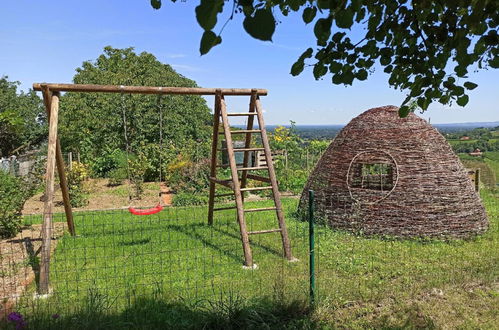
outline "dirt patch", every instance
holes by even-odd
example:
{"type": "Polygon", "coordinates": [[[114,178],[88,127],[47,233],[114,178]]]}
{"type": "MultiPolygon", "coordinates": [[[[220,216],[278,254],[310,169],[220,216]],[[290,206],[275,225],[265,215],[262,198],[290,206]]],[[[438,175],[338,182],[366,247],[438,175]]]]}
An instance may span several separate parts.
{"type": "MultiPolygon", "coordinates": [[[[24,228],[16,237],[0,240],[0,318],[9,313],[19,297],[23,294],[26,288],[35,278],[38,271],[39,263],[38,263],[41,246],[41,224],[24,228]]],[[[55,223],[53,230],[53,240],[51,246],[51,253],[54,251],[57,244],[57,238],[63,235],[64,229],[64,223],[55,223]]]]}
{"type": "MultiPolygon", "coordinates": [[[[169,188],[162,183],[161,186],[157,183],[144,183],[144,191],[141,199],[129,202],[129,189],[131,189],[126,183],[118,186],[108,186],[108,179],[90,179],[85,184],[85,188],[89,193],[89,201],[86,206],[72,209],[75,211],[124,208],[129,206],[140,207],[148,207],[157,205],[159,201],[159,194],[163,199],[163,206],[171,205],[173,194],[169,188]]],[[[43,213],[44,207],[44,202],[43,193],[38,193],[26,202],[23,210],[23,214],[39,214],[43,213]]],[[[57,189],[54,195],[54,213],[60,213],[64,212],[64,208],[61,190],[57,189]]]]}

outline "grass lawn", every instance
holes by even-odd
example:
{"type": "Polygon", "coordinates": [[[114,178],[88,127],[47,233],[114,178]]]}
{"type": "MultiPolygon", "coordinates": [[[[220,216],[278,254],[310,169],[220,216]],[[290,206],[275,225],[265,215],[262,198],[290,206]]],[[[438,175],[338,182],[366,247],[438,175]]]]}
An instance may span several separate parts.
{"type": "MultiPolygon", "coordinates": [[[[292,217],[297,199],[283,199],[294,254],[300,262],[290,263],[283,259],[278,233],[252,236],[253,253],[258,270],[242,270],[242,250],[233,210],[220,212],[214,227],[206,226],[206,211],[204,207],[169,208],[157,215],[136,217],[124,211],[76,213],[77,238],[65,236],[60,239],[52,259],[51,281],[54,292],[48,299],[32,300],[33,286],[19,303],[18,310],[28,318],[28,326],[38,329],[49,328],[71,329],[120,328],[146,329],[167,328],[337,328],[366,328],[434,327],[493,328],[498,324],[499,316],[499,194],[483,190],[482,196],[489,215],[490,229],[485,235],[472,239],[446,242],[423,240],[394,240],[362,237],[321,227],[317,227],[317,283],[318,303],[314,310],[308,309],[308,225],[292,217]]],[[[269,211],[267,217],[260,213],[249,213],[248,223],[252,230],[275,228],[275,218],[269,211]]],[[[250,207],[265,207],[270,202],[254,202],[250,207]]],[[[26,222],[37,222],[35,218],[26,218],[26,222]]]]}

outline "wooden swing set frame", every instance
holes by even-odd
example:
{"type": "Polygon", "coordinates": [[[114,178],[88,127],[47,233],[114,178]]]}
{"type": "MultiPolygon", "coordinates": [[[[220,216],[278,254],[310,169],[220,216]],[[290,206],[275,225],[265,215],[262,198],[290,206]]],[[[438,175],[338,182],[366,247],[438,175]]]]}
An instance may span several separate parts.
{"type": "Polygon", "coordinates": [[[66,176],[65,167],[58,135],[59,98],[61,92],[82,92],[175,95],[215,95],[215,102],[210,179],[210,191],[208,224],[213,224],[213,212],[227,208],[214,208],[215,196],[215,185],[217,184],[232,188],[236,203],[237,215],[240,228],[246,267],[254,268],[249,239],[249,234],[262,234],[276,232],[281,232],[284,255],[288,260],[293,261],[290,244],[287,232],[275,176],[270,149],[264,125],[263,118],[259,97],[267,95],[266,89],[202,88],[168,87],[105,85],[44,83],[34,83],[33,90],[42,92],[49,125],[48,145],[46,171],[46,187],[42,229],[41,231],[42,241],[38,293],[43,295],[49,293],[49,277],[54,199],[55,168],[57,168],[63,200],[68,229],[72,236],[76,235],[66,176]],[[253,232],[248,232],[244,218],[244,212],[266,211],[275,209],[278,219],[279,229],[264,230],[253,232]],[[275,204],[275,208],[243,209],[244,196],[243,191],[272,189],[275,204]],[[224,98],[226,96],[251,96],[249,113],[227,113],[224,98]],[[241,168],[235,161],[235,150],[232,145],[231,133],[240,133],[245,134],[246,147],[240,150],[244,155],[244,163],[241,168]],[[265,152],[267,166],[258,168],[248,167],[249,153],[253,149],[261,149],[265,152]],[[217,165],[218,138],[219,134],[225,134],[227,145],[226,150],[229,157],[229,165],[217,165]],[[230,131],[228,120],[229,115],[240,116],[248,116],[248,129],[240,131],[230,131]],[[230,167],[232,175],[232,180],[217,180],[216,175],[216,167],[230,167]],[[263,182],[271,182],[271,187],[253,188],[245,188],[247,179],[253,179],[263,182]],[[250,148],[251,134],[256,132],[260,133],[262,137],[263,148],[250,148]],[[249,174],[248,170],[258,170],[266,168],[269,173],[269,178],[249,174]],[[253,130],[253,120],[256,116],[259,123],[260,130],[253,130]],[[219,131],[219,125],[223,125],[223,132],[219,131]],[[238,171],[242,171],[242,179],[238,176],[238,171]]]}

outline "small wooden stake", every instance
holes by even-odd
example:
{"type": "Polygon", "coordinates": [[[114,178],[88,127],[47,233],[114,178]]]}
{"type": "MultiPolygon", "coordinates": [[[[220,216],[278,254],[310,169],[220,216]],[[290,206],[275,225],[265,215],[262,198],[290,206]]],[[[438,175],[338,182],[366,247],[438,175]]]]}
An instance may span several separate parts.
{"type": "Polygon", "coordinates": [[[58,113],[59,107],[59,95],[55,93],[51,96],[50,107],[49,130],[46,179],[46,190],[45,194],[46,198],[44,206],[44,217],[42,227],[42,241],[40,274],[39,287],[39,294],[49,294],[49,281],[50,259],[52,228],[53,201],[56,158],[58,113]]]}

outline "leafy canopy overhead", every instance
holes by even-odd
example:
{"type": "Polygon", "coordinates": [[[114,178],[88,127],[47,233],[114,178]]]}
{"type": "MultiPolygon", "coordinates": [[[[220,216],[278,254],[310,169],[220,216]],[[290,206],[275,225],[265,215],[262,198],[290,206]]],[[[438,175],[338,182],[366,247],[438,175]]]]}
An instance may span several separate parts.
{"type": "MultiPolygon", "coordinates": [[[[291,12],[300,12],[305,24],[313,24],[316,46],[308,48],[291,67],[291,74],[295,76],[301,73],[306,66],[312,66],[315,79],[330,76],[333,84],[351,85],[356,80],[366,80],[373,71],[376,64],[380,65],[389,76],[389,85],[397,89],[406,90],[408,94],[400,110],[400,115],[405,116],[411,111],[410,102],[416,102],[422,110],[426,110],[431,102],[437,101],[445,105],[454,101],[461,106],[465,106],[469,99],[466,91],[475,89],[478,85],[468,80],[469,71],[491,68],[499,68],[499,0],[465,0],[413,1],[402,0],[392,1],[349,0],[201,0],[195,11],[198,23],[204,30],[200,45],[200,54],[205,54],[222,42],[221,34],[226,24],[236,15],[244,15],[243,27],[251,37],[265,41],[271,41],[281,16],[287,16],[291,12]],[[230,11],[229,19],[223,22],[218,34],[214,31],[218,23],[217,19],[225,11],[230,11]],[[352,29],[365,30],[364,35],[358,40],[353,39],[352,29]]],[[[161,0],[150,0],[154,9],[161,8],[161,0]]]]}
{"type": "MultiPolygon", "coordinates": [[[[89,93],[74,93],[70,92],[61,97],[60,130],[61,143],[64,150],[77,150],[82,154],[84,161],[89,162],[111,150],[124,150],[128,147],[134,152],[144,149],[145,145],[158,145],[160,137],[160,111],[162,115],[162,137],[164,149],[175,151],[189,144],[209,143],[211,119],[210,112],[205,100],[201,96],[185,95],[167,95],[160,97],[156,95],[89,93]],[[127,139],[125,139],[124,120],[126,120],[127,132],[127,139]]],[[[105,47],[103,53],[94,61],[86,61],[76,71],[73,81],[77,84],[98,84],[121,85],[152,86],[198,87],[195,82],[177,73],[170,65],[161,63],[154,55],[146,52],[138,54],[131,48],[120,49],[105,47]]]]}

